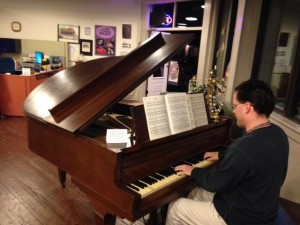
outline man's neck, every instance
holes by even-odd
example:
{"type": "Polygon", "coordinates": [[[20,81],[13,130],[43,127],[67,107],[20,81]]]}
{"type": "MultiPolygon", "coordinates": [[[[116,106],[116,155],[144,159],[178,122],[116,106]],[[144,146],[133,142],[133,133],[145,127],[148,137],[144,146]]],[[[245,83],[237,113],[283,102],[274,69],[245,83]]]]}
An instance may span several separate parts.
{"type": "Polygon", "coordinates": [[[246,132],[248,132],[256,128],[256,127],[260,127],[262,125],[269,123],[269,119],[264,115],[259,115],[255,117],[251,120],[249,120],[245,128],[246,128],[246,132]]]}

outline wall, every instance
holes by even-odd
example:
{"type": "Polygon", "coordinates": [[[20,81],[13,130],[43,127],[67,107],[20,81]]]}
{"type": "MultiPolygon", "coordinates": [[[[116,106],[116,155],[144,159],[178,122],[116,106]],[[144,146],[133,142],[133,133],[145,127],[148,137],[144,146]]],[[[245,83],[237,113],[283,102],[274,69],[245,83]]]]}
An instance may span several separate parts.
{"type": "Polygon", "coordinates": [[[277,113],[273,113],[271,116],[271,122],[276,124],[283,128],[288,137],[290,150],[289,157],[288,173],[281,191],[281,196],[286,199],[300,204],[300,193],[299,189],[300,183],[299,164],[300,154],[300,125],[293,122],[284,117],[277,113]]]}
{"type": "Polygon", "coordinates": [[[80,25],[80,38],[94,40],[94,29],[95,25],[100,25],[117,26],[117,35],[116,50],[117,54],[120,54],[122,45],[122,24],[132,24],[132,38],[130,41],[133,49],[137,46],[140,41],[141,19],[140,11],[141,5],[139,0],[107,0],[103,1],[93,0],[62,0],[64,1],[54,0],[49,1],[47,0],[28,0],[24,1],[18,0],[0,0],[0,37],[7,38],[12,38],[57,41],[57,36],[58,24],[80,25]],[[22,26],[21,32],[13,32],[11,28],[11,22],[15,21],[20,22],[22,26]],[[89,26],[91,29],[91,35],[85,35],[84,28],[89,26]]]}
{"type": "MultiPolygon", "coordinates": [[[[80,39],[86,39],[93,40],[93,46],[95,46],[94,40],[95,34],[94,30],[96,25],[116,26],[117,30],[116,49],[116,55],[121,55],[124,50],[128,52],[137,47],[139,43],[147,38],[147,35],[141,34],[141,30],[146,33],[145,26],[141,21],[145,22],[145,16],[141,12],[141,0],[52,0],[28,0],[24,1],[20,0],[0,0],[0,37],[5,38],[12,38],[51,41],[58,41],[58,24],[80,25],[80,39]],[[125,40],[131,44],[131,49],[126,49],[122,49],[122,24],[132,24],[132,39],[125,40]],[[14,21],[20,22],[22,27],[21,32],[13,32],[10,24],[14,21]],[[84,28],[91,27],[91,35],[85,35],[84,28]]],[[[143,84],[140,89],[133,91],[129,97],[131,99],[141,100],[145,92],[145,84],[143,84]]],[[[100,56],[84,56],[83,60],[89,60],[100,56]]],[[[69,56],[65,55],[67,62],[69,56]]]]}

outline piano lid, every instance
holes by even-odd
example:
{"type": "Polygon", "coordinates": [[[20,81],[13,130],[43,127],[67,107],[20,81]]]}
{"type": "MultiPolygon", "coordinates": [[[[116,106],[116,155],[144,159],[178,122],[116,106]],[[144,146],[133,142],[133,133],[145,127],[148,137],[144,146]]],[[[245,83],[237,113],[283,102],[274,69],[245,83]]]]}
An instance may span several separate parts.
{"type": "Polygon", "coordinates": [[[28,116],[56,126],[73,133],[80,131],[91,122],[106,112],[115,104],[121,100],[150,76],[166,62],[171,59],[174,55],[194,38],[194,34],[163,34],[159,33],[144,42],[137,48],[126,56],[118,57],[110,57],[92,60],[66,69],[54,75],[34,89],[26,99],[24,105],[24,113],[28,116]]]}

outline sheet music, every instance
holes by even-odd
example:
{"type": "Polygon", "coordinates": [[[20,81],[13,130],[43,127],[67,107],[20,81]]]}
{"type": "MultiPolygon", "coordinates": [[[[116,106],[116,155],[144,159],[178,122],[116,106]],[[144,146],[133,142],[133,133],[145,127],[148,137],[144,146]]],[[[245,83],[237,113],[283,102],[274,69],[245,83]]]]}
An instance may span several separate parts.
{"type": "Polygon", "coordinates": [[[194,118],[192,106],[190,96],[189,98],[189,94],[187,97],[187,101],[188,109],[190,117],[191,127],[192,129],[196,127],[195,119],[194,118]]]}
{"type": "Polygon", "coordinates": [[[130,138],[127,129],[107,129],[106,138],[106,147],[114,150],[123,148],[132,146],[131,145],[130,142],[130,138]]]}
{"type": "Polygon", "coordinates": [[[171,133],[174,134],[186,131],[192,129],[190,116],[189,114],[187,102],[187,97],[186,93],[176,93],[172,94],[169,94],[165,95],[165,97],[167,109],[168,116],[170,125],[171,133]]]}
{"type": "Polygon", "coordinates": [[[165,102],[165,96],[163,95],[155,95],[157,96],[153,96],[143,97],[143,101],[145,110],[146,117],[148,129],[150,140],[152,140],[171,135],[171,131],[170,129],[168,117],[167,110],[165,102]]]}
{"type": "Polygon", "coordinates": [[[152,140],[164,137],[193,129],[193,128],[208,124],[208,120],[205,106],[204,97],[202,93],[196,94],[191,94],[187,95],[184,91],[180,93],[169,93],[165,95],[160,95],[144,97],[143,100],[145,111],[148,129],[150,140],[152,140]]]}
{"type": "Polygon", "coordinates": [[[190,98],[192,113],[194,117],[195,126],[197,127],[208,124],[208,120],[207,116],[205,103],[204,101],[204,97],[203,93],[199,93],[195,94],[192,94],[186,95],[190,98]]]}

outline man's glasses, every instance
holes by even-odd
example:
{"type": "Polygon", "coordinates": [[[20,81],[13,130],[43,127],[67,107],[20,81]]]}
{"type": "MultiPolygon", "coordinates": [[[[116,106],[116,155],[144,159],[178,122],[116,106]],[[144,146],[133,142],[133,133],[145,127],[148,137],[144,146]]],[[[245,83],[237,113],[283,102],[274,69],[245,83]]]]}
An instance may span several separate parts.
{"type": "MultiPolygon", "coordinates": [[[[236,109],[237,106],[239,105],[249,103],[247,102],[243,103],[231,104],[231,106],[233,110],[236,109]]],[[[254,106],[250,103],[249,102],[250,106],[254,106]]]]}
{"type": "Polygon", "coordinates": [[[232,104],[231,106],[233,110],[236,109],[237,106],[241,104],[245,104],[243,103],[238,103],[236,104],[232,104]]]}

